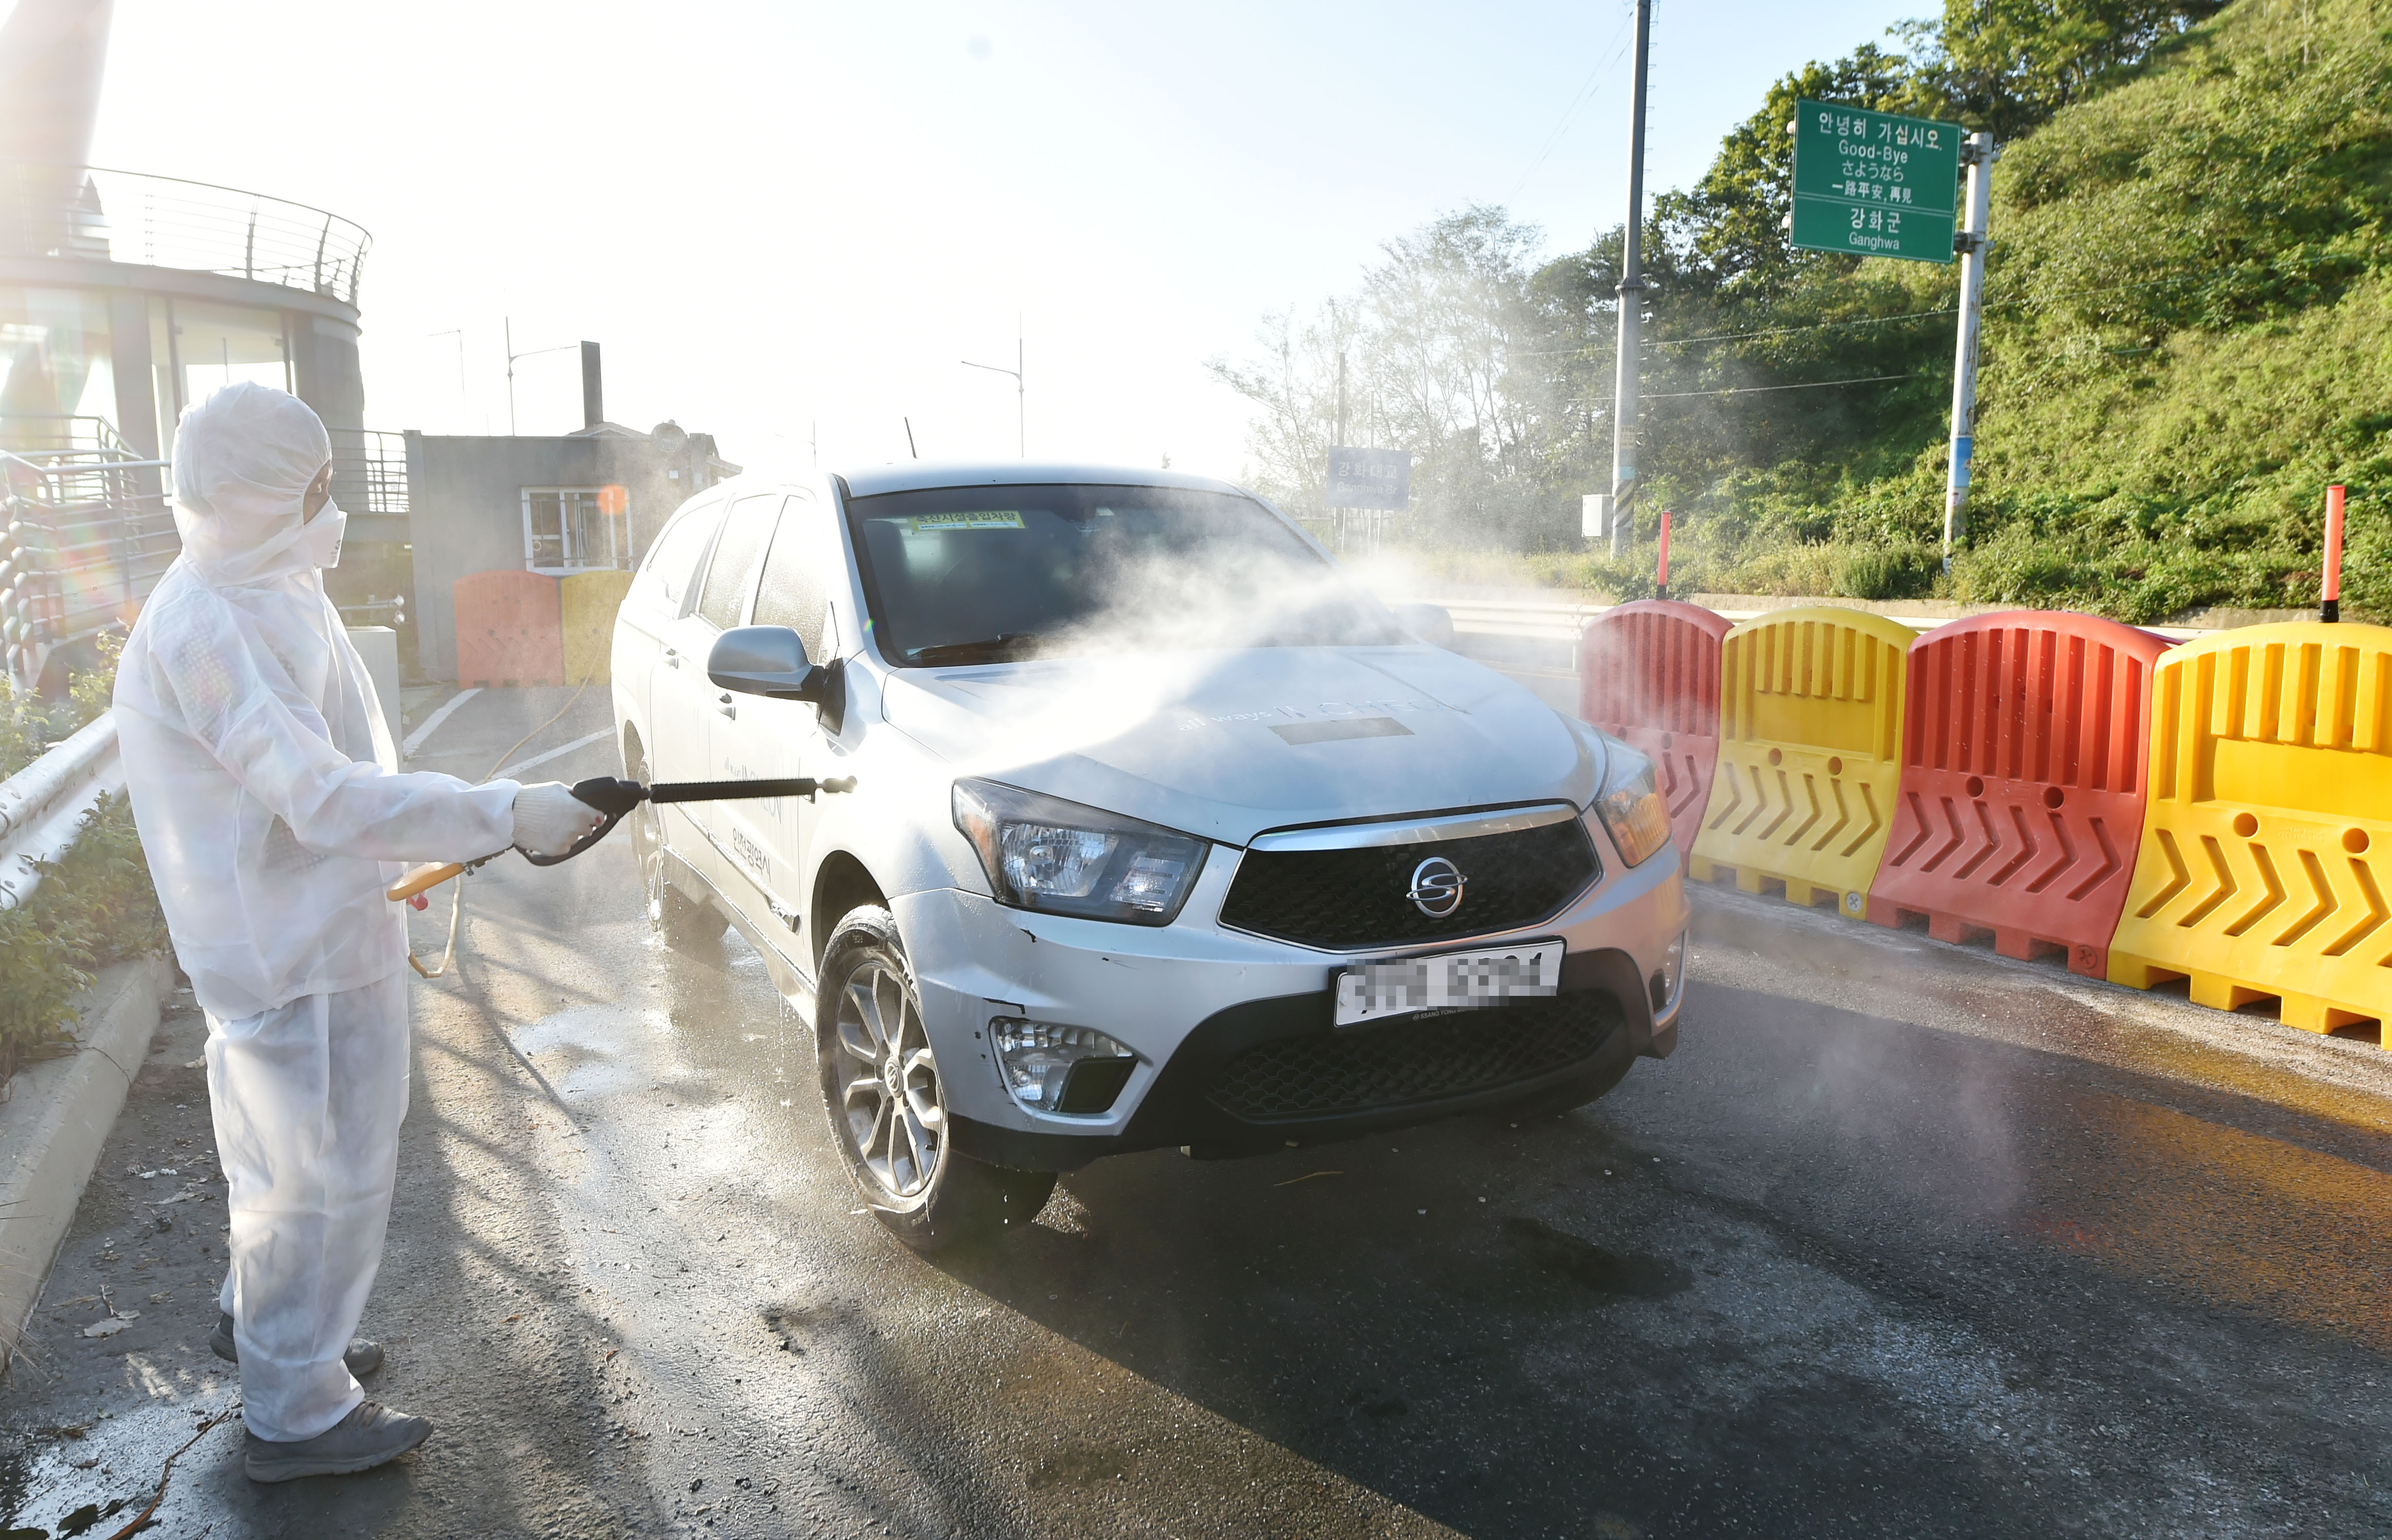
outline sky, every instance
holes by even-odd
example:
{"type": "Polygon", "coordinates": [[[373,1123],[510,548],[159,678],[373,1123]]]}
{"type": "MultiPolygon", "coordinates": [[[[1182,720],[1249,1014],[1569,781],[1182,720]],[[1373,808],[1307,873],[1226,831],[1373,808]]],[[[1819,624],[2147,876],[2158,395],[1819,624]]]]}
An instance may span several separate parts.
{"type": "MultiPolygon", "coordinates": [[[[670,417],[752,470],[877,463],[922,457],[1012,455],[1018,450],[1016,381],[962,360],[1013,367],[1020,328],[1029,453],[1242,476],[1247,405],[1205,372],[1207,359],[1249,357],[1262,314],[1349,292],[1385,241],[1471,203],[1494,203],[1543,228],[1549,254],[1579,247],[1625,217],[1631,5],[1215,0],[1189,7],[920,0],[908,6],[693,0],[671,6],[410,0],[410,5],[118,0],[93,163],[242,188],[337,212],[372,232],[360,298],[369,427],[509,432],[506,352],[601,343],[608,418],[644,429],[670,417]]],[[[1777,75],[1874,40],[1929,0],[1860,0],[1818,9],[1750,0],[1656,0],[1652,41],[1646,189],[1690,185],[1777,75]]],[[[578,358],[556,350],[516,361],[513,412],[522,433],[563,433],[581,425],[578,358]]]]}

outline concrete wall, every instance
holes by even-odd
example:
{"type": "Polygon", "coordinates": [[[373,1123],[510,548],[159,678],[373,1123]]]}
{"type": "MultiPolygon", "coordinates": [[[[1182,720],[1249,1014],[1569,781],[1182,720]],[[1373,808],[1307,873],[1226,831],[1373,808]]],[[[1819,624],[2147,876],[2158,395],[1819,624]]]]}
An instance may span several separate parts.
{"type": "Polygon", "coordinates": [[[526,567],[521,495],[524,488],[625,486],[631,563],[636,563],[666,518],[688,498],[709,484],[711,438],[695,435],[685,449],[669,452],[645,435],[614,429],[553,437],[434,436],[410,431],[406,434],[414,582],[413,614],[421,673],[433,681],[456,678],[456,642],[451,588],[457,579],[472,572],[526,567]]]}

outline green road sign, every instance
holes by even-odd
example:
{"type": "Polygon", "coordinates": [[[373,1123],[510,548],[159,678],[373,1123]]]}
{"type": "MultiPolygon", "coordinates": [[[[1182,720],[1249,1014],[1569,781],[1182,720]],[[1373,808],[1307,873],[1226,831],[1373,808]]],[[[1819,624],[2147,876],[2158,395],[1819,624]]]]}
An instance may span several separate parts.
{"type": "Polygon", "coordinates": [[[1796,247],[1940,263],[1952,262],[1960,153],[1966,132],[1959,124],[1894,115],[1806,99],[1798,101],[1794,124],[1792,244],[1796,247]]]}

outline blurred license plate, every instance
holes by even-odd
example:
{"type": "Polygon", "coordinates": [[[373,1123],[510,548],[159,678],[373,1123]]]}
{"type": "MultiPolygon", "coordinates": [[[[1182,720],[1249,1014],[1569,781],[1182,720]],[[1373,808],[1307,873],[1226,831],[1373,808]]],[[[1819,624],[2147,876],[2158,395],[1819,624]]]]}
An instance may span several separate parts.
{"type": "Polygon", "coordinates": [[[1516,999],[1551,997],[1556,993],[1565,944],[1556,940],[1501,948],[1461,951],[1363,965],[1344,970],[1336,975],[1334,1025],[1344,1027],[1430,1010],[1500,1006],[1516,999]]]}

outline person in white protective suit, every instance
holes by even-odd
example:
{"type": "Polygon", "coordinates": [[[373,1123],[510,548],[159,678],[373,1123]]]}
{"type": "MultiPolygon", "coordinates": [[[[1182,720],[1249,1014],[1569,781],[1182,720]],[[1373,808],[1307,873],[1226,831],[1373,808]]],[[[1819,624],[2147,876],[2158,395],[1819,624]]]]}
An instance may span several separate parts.
{"type": "Polygon", "coordinates": [[[176,516],[184,549],[145,605],[122,655],[114,697],[124,772],[139,832],[179,961],[207,1018],[206,1070],[220,1159],[229,1186],[230,1259],[215,1349],[240,1364],[250,1477],[263,1481],[368,1469],[421,1444],[432,1424],[366,1400],[356,1375],[379,1367],[380,1349],[352,1338],[378,1266],[394,1188],[398,1129],[408,1103],[409,1017],[404,914],[384,895],[407,861],[471,858],[510,847],[559,855],[601,821],[562,784],[468,783],[444,774],[401,774],[376,693],[318,573],[336,564],[345,516],[331,499],[330,437],[313,410],[286,392],[241,382],[186,411],[173,450],[176,516]]]}

